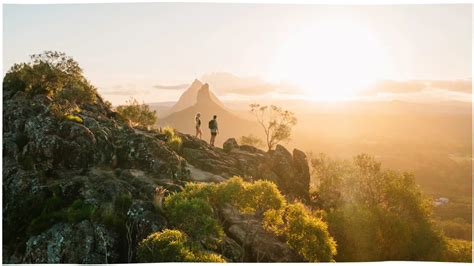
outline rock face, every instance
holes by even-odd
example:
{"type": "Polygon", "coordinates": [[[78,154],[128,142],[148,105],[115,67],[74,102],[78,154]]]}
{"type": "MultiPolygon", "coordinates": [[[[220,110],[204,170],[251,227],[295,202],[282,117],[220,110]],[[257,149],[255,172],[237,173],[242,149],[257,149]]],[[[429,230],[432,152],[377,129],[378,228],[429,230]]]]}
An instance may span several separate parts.
{"type": "Polygon", "coordinates": [[[226,233],[239,244],[241,252],[240,251],[241,261],[252,262],[303,262],[302,258],[297,254],[285,243],[274,236],[266,232],[261,225],[260,221],[251,215],[242,214],[235,209],[229,206],[222,208],[220,214],[224,221],[224,226],[226,229],[226,233]]]}
{"type": "Polygon", "coordinates": [[[84,104],[76,114],[83,122],[70,120],[54,115],[52,100],[44,95],[28,96],[23,92],[10,93],[4,90],[3,151],[3,219],[5,234],[3,240],[4,262],[45,263],[96,263],[113,262],[127,262],[134,259],[134,246],[130,256],[122,255],[127,242],[122,231],[127,224],[132,232],[134,245],[146,235],[166,225],[166,220],[156,213],[152,204],[153,192],[156,186],[165,185],[169,179],[174,186],[178,186],[189,177],[186,161],[162,142],[156,133],[137,131],[116,119],[114,114],[102,101],[99,96],[96,104],[84,104]],[[135,222],[128,211],[133,211],[138,202],[148,202],[137,210],[141,222],[135,222]],[[102,236],[107,240],[107,259],[101,240],[102,236]]]}
{"type": "MultiPolygon", "coordinates": [[[[199,181],[218,182],[237,174],[248,180],[262,178],[275,181],[282,191],[291,197],[308,198],[309,172],[305,154],[295,149],[291,155],[283,146],[277,146],[275,151],[265,152],[247,145],[239,146],[234,138],[225,143],[225,150],[209,146],[206,142],[178,132],[183,141],[181,150],[177,153],[165,143],[163,135],[156,131],[134,129],[119,119],[115,113],[99,97],[95,104],[84,104],[73,115],[81,119],[75,120],[55,115],[53,101],[45,95],[29,96],[22,92],[4,90],[3,103],[3,263],[103,263],[136,262],[135,251],[138,242],[150,233],[168,227],[167,220],[153,204],[155,188],[162,187],[170,191],[179,191],[187,180],[194,178],[199,181]]],[[[226,257],[258,261],[299,261],[281,241],[263,233],[255,220],[250,217],[235,217],[228,214],[226,220],[230,223],[223,253],[226,257]],[[251,243],[242,238],[242,232],[256,229],[256,237],[251,243]],[[245,245],[244,256],[236,247],[245,245]]]]}
{"type": "Polygon", "coordinates": [[[302,151],[295,149],[292,154],[281,145],[277,145],[275,150],[265,152],[254,147],[245,145],[239,146],[234,139],[227,140],[224,145],[224,149],[210,147],[206,142],[197,139],[188,135],[181,134],[183,141],[183,147],[180,153],[191,165],[217,175],[227,178],[237,175],[247,179],[265,179],[270,180],[276,183],[282,192],[290,196],[304,200],[309,200],[309,194],[310,176],[308,163],[305,155],[302,151]]]}

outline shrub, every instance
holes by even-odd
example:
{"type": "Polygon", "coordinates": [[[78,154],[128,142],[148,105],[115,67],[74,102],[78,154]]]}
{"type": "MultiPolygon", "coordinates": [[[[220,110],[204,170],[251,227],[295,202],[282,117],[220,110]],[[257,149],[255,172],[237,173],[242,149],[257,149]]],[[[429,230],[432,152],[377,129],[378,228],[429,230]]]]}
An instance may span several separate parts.
{"type": "Polygon", "coordinates": [[[162,129],[162,133],[165,135],[167,140],[170,140],[174,135],[175,137],[175,129],[169,126],[167,126],[162,129]]]}
{"type": "Polygon", "coordinates": [[[162,232],[157,232],[150,235],[139,244],[137,250],[137,255],[140,262],[148,263],[155,262],[225,262],[225,260],[217,254],[206,252],[200,250],[194,246],[192,244],[184,233],[178,230],[171,230],[167,229],[162,232]]]}
{"type": "Polygon", "coordinates": [[[71,114],[66,114],[65,117],[66,119],[77,123],[81,123],[81,124],[83,123],[83,119],[81,117],[71,114]]]}
{"type": "Polygon", "coordinates": [[[165,135],[166,137],[166,142],[174,151],[179,152],[181,148],[182,142],[182,141],[181,137],[177,136],[174,128],[170,127],[171,126],[167,126],[163,128],[161,133],[165,135]]]}
{"type": "Polygon", "coordinates": [[[327,224],[319,218],[310,214],[303,204],[299,203],[288,204],[284,209],[270,209],[265,212],[263,222],[263,227],[268,231],[275,233],[276,235],[285,237],[290,247],[291,247],[307,260],[313,262],[325,262],[334,261],[333,258],[336,253],[336,243],[330,235],[328,231],[327,224]]]}
{"type": "Polygon", "coordinates": [[[472,242],[470,241],[454,239],[450,239],[448,238],[446,242],[446,248],[443,255],[443,260],[449,262],[472,262],[472,242]]]}
{"type": "Polygon", "coordinates": [[[124,119],[128,121],[132,127],[139,126],[147,127],[151,126],[155,124],[157,120],[156,111],[151,111],[148,105],[144,104],[145,103],[140,104],[136,99],[132,98],[126,102],[126,105],[117,106],[116,110],[119,115],[124,119]]]}
{"type": "Polygon", "coordinates": [[[219,223],[212,207],[205,199],[197,197],[187,197],[187,194],[182,195],[179,193],[174,193],[165,199],[164,207],[168,214],[170,222],[178,228],[182,230],[195,240],[202,240],[206,245],[213,246],[218,243],[219,243],[223,235],[223,230],[219,223]]]}
{"type": "MultiPolygon", "coordinates": [[[[218,222],[213,209],[226,204],[230,204],[243,212],[254,213],[258,216],[263,215],[262,223],[265,229],[270,232],[285,238],[290,246],[309,261],[332,261],[336,251],[336,243],[329,234],[326,223],[319,217],[308,211],[302,203],[288,204],[274,183],[268,181],[260,180],[251,183],[243,181],[241,177],[233,177],[226,181],[216,184],[202,184],[188,183],[182,191],[168,196],[165,200],[165,209],[168,214],[170,222],[178,228],[189,234],[195,240],[199,239],[214,240],[220,238],[222,234],[222,228],[218,222]]],[[[320,212],[316,212],[318,216],[323,216],[320,212]]]]}
{"type": "Polygon", "coordinates": [[[76,104],[91,103],[96,101],[97,95],[97,90],[85,78],[82,73],[82,70],[74,59],[61,52],[46,51],[41,54],[36,54],[31,56],[31,61],[27,63],[15,64],[6,74],[3,83],[4,90],[19,91],[23,91],[31,96],[43,94],[53,98],[53,100],[64,100],[72,104],[76,104]]]}
{"type": "Polygon", "coordinates": [[[338,243],[337,261],[409,260],[440,260],[443,248],[443,235],[435,228],[431,215],[431,204],[423,195],[415,182],[413,175],[382,169],[381,164],[372,157],[364,154],[355,157],[352,162],[330,160],[325,155],[312,160],[315,176],[319,182],[314,199],[314,206],[320,207],[326,211],[330,231],[338,243]]]}
{"type": "Polygon", "coordinates": [[[168,144],[174,151],[179,152],[181,148],[182,143],[182,139],[179,136],[175,135],[172,138],[167,141],[168,144]]]}

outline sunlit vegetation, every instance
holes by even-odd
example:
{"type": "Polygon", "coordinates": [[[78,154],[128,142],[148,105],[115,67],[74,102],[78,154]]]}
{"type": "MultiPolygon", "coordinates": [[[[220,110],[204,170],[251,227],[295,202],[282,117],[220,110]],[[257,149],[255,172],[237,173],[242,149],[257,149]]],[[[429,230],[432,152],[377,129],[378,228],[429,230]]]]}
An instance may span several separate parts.
{"type": "Polygon", "coordinates": [[[241,136],[241,138],[239,140],[239,144],[242,145],[248,145],[256,147],[264,147],[264,143],[262,140],[255,136],[251,134],[247,136],[241,136]]]}
{"type": "Polygon", "coordinates": [[[153,262],[226,262],[220,255],[213,253],[201,250],[194,244],[190,242],[186,234],[178,230],[169,230],[167,229],[162,232],[157,232],[150,235],[140,243],[137,249],[137,255],[140,262],[148,263],[153,262]]]}
{"type": "MultiPolygon", "coordinates": [[[[330,231],[338,245],[338,254],[335,261],[411,260],[442,260],[453,245],[447,245],[448,241],[441,231],[436,228],[432,216],[432,205],[430,200],[422,195],[420,188],[416,184],[412,175],[388,170],[383,170],[380,162],[367,155],[361,155],[354,157],[353,161],[344,161],[332,160],[323,155],[319,155],[311,160],[317,185],[312,194],[313,205],[326,211],[330,231]]],[[[461,252],[452,252],[449,254],[458,254],[461,252]]]]}
{"type": "Polygon", "coordinates": [[[283,237],[292,248],[304,258],[309,261],[332,261],[336,251],[336,243],[329,234],[326,223],[319,217],[312,214],[300,203],[288,204],[273,182],[261,180],[253,182],[245,182],[239,177],[234,177],[226,181],[218,184],[200,184],[190,183],[186,185],[183,191],[172,194],[165,199],[165,210],[169,217],[172,224],[187,234],[195,241],[203,242],[207,247],[211,247],[222,240],[223,229],[218,220],[217,213],[218,209],[228,204],[244,213],[253,214],[263,220],[262,224],[269,232],[283,237]],[[276,226],[270,226],[270,221],[281,221],[276,226]]]}
{"type": "Polygon", "coordinates": [[[167,126],[161,130],[162,132],[166,137],[166,142],[173,150],[177,152],[180,151],[182,144],[182,139],[177,134],[176,136],[176,132],[174,128],[167,126]]]}
{"type": "Polygon", "coordinates": [[[157,120],[156,111],[152,111],[148,105],[144,103],[140,104],[136,99],[132,98],[127,100],[126,104],[118,106],[116,108],[117,113],[124,119],[129,122],[132,127],[140,126],[145,127],[149,127],[154,125],[157,120]]]}
{"type": "Polygon", "coordinates": [[[72,110],[83,104],[95,102],[98,97],[96,88],[90,84],[83,75],[82,70],[74,59],[61,52],[51,51],[46,51],[41,54],[35,54],[31,56],[31,61],[26,63],[16,64],[11,67],[6,74],[3,81],[3,89],[14,93],[19,92],[25,93],[30,97],[34,97],[38,95],[45,95],[52,100],[51,105],[55,105],[52,111],[56,111],[55,115],[62,118],[72,110]]]}

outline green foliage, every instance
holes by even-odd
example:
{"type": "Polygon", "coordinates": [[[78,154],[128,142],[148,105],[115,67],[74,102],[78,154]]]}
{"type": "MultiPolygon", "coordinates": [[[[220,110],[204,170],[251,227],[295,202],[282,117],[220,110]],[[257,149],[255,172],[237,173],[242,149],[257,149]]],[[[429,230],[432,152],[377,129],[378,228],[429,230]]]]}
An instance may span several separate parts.
{"type": "Polygon", "coordinates": [[[472,241],[461,240],[453,239],[447,239],[446,244],[446,249],[444,252],[443,256],[443,260],[449,262],[472,262],[472,241]]]}
{"type": "Polygon", "coordinates": [[[187,185],[182,193],[174,193],[164,199],[164,207],[168,214],[170,222],[178,228],[182,230],[195,240],[201,240],[206,244],[212,246],[220,242],[223,235],[223,230],[218,221],[215,213],[210,203],[206,199],[206,189],[201,190],[202,186],[193,185],[189,186],[187,185]]]}
{"type": "Polygon", "coordinates": [[[455,218],[451,220],[447,220],[437,221],[438,226],[439,226],[446,236],[451,238],[467,240],[471,240],[472,238],[472,225],[461,218],[455,218]]]}
{"type": "Polygon", "coordinates": [[[66,114],[65,117],[66,119],[77,123],[81,123],[81,124],[83,123],[83,119],[81,117],[71,114],[66,114]]]}
{"type": "Polygon", "coordinates": [[[148,263],[155,262],[226,262],[218,254],[203,252],[197,248],[190,242],[185,234],[178,230],[171,230],[167,229],[162,232],[157,232],[150,235],[141,242],[140,243],[137,249],[137,255],[140,262],[148,263]]]}
{"type": "Polygon", "coordinates": [[[51,97],[54,101],[61,102],[61,106],[65,108],[62,113],[68,109],[71,105],[82,105],[80,104],[95,102],[97,95],[97,90],[85,78],[82,74],[82,70],[74,59],[60,52],[47,51],[41,54],[36,54],[31,56],[31,61],[27,63],[15,64],[6,74],[3,83],[4,90],[10,90],[15,92],[20,91],[26,92],[30,96],[41,94],[51,97]]]}
{"type": "Polygon", "coordinates": [[[136,126],[141,126],[146,127],[153,126],[157,120],[156,111],[151,111],[148,105],[144,104],[145,103],[140,104],[136,99],[132,98],[126,102],[126,105],[117,106],[116,110],[119,115],[124,119],[129,122],[131,126],[135,127],[136,126]]]}
{"type": "Polygon", "coordinates": [[[34,235],[40,233],[49,228],[53,225],[60,222],[65,222],[76,223],[91,217],[95,209],[92,205],[88,204],[81,200],[76,200],[68,207],[62,208],[63,204],[61,199],[54,196],[47,201],[41,215],[33,219],[28,227],[27,231],[30,235],[34,235]]]}
{"type": "Polygon", "coordinates": [[[330,231],[338,243],[338,250],[337,261],[407,260],[439,260],[444,246],[444,240],[442,234],[435,228],[431,215],[431,204],[421,193],[411,174],[381,170],[381,164],[368,155],[357,155],[352,162],[331,160],[322,155],[312,159],[313,173],[319,184],[313,196],[313,205],[327,211],[327,217],[330,231]]]}
{"type": "Polygon", "coordinates": [[[291,247],[307,260],[313,262],[327,262],[334,261],[333,258],[336,253],[336,243],[329,233],[326,223],[318,217],[311,214],[303,204],[299,203],[288,204],[288,205],[281,209],[271,209],[264,213],[263,225],[265,229],[278,235],[286,238],[289,245],[291,247]]]}
{"type": "Polygon", "coordinates": [[[240,145],[248,145],[256,147],[262,147],[264,146],[264,142],[262,140],[255,136],[251,134],[247,136],[241,136],[241,138],[239,140],[240,145]]]}
{"type": "Polygon", "coordinates": [[[175,151],[177,152],[180,151],[182,144],[182,140],[180,136],[174,135],[172,138],[167,141],[168,145],[175,151]]]}
{"type": "Polygon", "coordinates": [[[182,144],[182,139],[177,134],[176,136],[176,132],[174,128],[167,126],[162,129],[162,135],[163,133],[166,137],[166,142],[174,151],[179,152],[181,148],[182,144]]]}
{"type": "Polygon", "coordinates": [[[287,110],[284,110],[280,107],[272,105],[270,106],[262,106],[259,104],[251,104],[250,109],[251,113],[256,117],[258,123],[263,127],[266,138],[266,143],[269,150],[273,149],[276,145],[282,141],[289,140],[291,133],[292,127],[296,125],[297,121],[295,114],[287,110]]]}
{"type": "Polygon", "coordinates": [[[253,182],[245,182],[241,177],[233,177],[226,181],[216,184],[202,184],[188,183],[181,192],[175,193],[165,198],[165,209],[168,214],[171,223],[191,236],[193,240],[200,239],[213,240],[222,236],[222,229],[213,210],[228,203],[242,212],[254,214],[262,219],[264,228],[269,231],[285,238],[290,246],[309,261],[331,261],[336,252],[336,244],[328,232],[326,224],[319,217],[312,214],[301,204],[287,204],[285,199],[275,185],[269,181],[260,180],[253,182]]]}
{"type": "Polygon", "coordinates": [[[162,133],[165,135],[167,140],[171,139],[175,134],[175,129],[169,126],[167,126],[162,129],[162,133]]]}

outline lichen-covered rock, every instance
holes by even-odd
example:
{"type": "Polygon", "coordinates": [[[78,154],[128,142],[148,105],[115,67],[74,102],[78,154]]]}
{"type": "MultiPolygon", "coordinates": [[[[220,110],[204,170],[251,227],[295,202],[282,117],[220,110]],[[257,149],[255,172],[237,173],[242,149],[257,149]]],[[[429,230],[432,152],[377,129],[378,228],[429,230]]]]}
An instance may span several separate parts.
{"type": "Polygon", "coordinates": [[[223,143],[223,149],[225,152],[229,152],[233,149],[240,147],[235,139],[236,138],[231,138],[227,140],[223,143]]]}
{"type": "Polygon", "coordinates": [[[117,236],[112,232],[100,225],[96,225],[86,220],[76,224],[61,223],[55,225],[46,231],[38,235],[30,237],[26,244],[26,249],[23,263],[106,263],[117,260],[116,247],[115,248],[117,236]]]}

